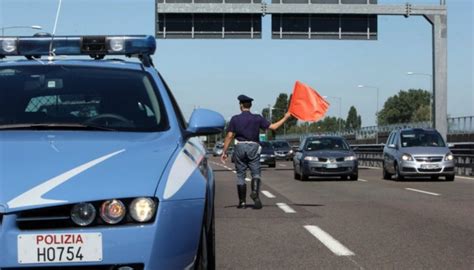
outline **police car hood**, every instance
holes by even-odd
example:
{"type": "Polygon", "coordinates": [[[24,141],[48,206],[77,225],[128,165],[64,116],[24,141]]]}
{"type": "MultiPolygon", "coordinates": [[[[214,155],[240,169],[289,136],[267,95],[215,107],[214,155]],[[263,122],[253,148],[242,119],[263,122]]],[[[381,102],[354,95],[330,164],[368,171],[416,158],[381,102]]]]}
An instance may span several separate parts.
{"type": "Polygon", "coordinates": [[[9,131],[0,133],[0,213],[63,204],[119,198],[126,198],[142,196],[153,196],[164,170],[177,147],[176,139],[166,133],[94,132],[9,131]]]}

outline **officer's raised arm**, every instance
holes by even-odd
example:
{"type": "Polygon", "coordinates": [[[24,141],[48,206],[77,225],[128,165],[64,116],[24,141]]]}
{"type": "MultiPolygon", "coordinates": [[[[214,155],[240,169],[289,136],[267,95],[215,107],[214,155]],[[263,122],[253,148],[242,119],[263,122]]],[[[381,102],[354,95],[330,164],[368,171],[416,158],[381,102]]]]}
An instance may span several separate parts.
{"type": "Polygon", "coordinates": [[[292,117],[291,113],[287,112],[284,116],[283,118],[276,122],[271,124],[267,129],[276,130],[283,125],[286,121],[292,117]]]}

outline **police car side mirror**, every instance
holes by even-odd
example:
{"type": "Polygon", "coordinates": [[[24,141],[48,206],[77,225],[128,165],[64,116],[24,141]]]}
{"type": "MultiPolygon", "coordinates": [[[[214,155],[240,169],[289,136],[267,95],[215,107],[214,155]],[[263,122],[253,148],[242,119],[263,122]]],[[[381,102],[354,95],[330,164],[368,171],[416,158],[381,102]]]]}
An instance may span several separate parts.
{"type": "Polygon", "coordinates": [[[211,110],[203,109],[195,109],[192,114],[189,122],[188,127],[186,130],[186,136],[187,138],[191,137],[218,134],[222,132],[224,128],[225,124],[224,117],[220,114],[211,110]]]}

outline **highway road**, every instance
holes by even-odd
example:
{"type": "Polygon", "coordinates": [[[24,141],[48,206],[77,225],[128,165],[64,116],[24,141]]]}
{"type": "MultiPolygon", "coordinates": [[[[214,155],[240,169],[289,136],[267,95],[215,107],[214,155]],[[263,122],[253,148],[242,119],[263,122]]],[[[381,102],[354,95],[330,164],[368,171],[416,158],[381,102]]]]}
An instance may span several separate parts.
{"type": "MultiPolygon", "coordinates": [[[[381,169],[365,168],[359,169],[359,181],[314,178],[304,182],[293,179],[293,167],[291,162],[278,162],[276,168],[264,168],[262,194],[264,206],[262,210],[235,208],[238,202],[232,163],[223,164],[214,157],[209,160],[216,174],[216,252],[218,269],[474,269],[474,178],[456,178],[455,182],[433,181],[426,179],[407,180],[402,182],[382,180],[381,169]]],[[[248,197],[249,206],[253,203],[248,197]]]]}

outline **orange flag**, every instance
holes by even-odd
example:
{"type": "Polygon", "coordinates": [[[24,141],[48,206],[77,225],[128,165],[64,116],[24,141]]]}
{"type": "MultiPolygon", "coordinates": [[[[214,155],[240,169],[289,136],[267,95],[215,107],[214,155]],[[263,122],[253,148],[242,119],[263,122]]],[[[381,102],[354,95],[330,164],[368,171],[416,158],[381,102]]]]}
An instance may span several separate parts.
{"type": "Polygon", "coordinates": [[[294,88],[292,97],[290,102],[289,111],[292,115],[300,120],[305,121],[318,121],[324,116],[328,109],[330,105],[319,93],[307,85],[298,81],[296,81],[294,88]]]}

